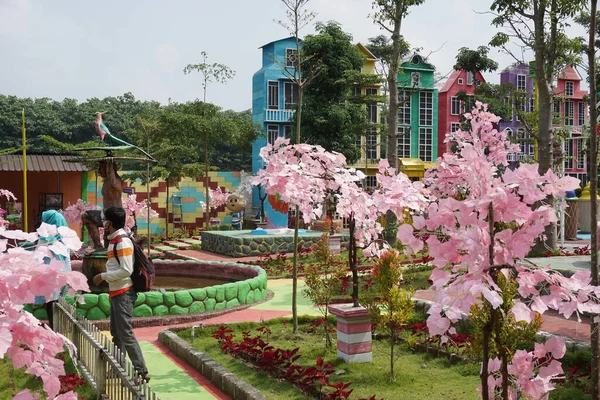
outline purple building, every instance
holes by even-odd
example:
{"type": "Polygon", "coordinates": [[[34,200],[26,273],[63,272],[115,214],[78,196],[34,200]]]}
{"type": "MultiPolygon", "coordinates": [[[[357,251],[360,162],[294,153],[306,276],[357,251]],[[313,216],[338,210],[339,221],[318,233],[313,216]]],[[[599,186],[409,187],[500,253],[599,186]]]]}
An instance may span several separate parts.
{"type": "Polygon", "coordinates": [[[513,104],[513,111],[511,120],[501,120],[499,124],[500,130],[506,130],[511,138],[512,137],[514,142],[520,142],[521,146],[521,153],[517,154],[509,154],[509,161],[516,161],[523,158],[534,157],[534,147],[530,132],[528,132],[519,120],[516,108],[520,107],[521,111],[530,112],[534,110],[534,83],[532,78],[528,77],[529,67],[525,64],[520,63],[505,69],[500,75],[500,84],[509,84],[518,90],[524,91],[529,94],[527,101],[517,104],[513,104]]]}

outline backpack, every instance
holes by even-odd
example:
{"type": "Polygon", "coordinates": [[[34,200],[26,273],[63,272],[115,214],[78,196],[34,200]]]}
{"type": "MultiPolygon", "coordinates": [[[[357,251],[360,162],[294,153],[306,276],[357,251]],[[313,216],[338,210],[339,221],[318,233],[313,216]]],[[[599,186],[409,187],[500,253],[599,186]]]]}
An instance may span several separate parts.
{"type": "Polygon", "coordinates": [[[122,238],[129,238],[133,245],[134,268],[131,277],[135,291],[138,292],[149,292],[153,287],[155,276],[155,268],[153,262],[148,257],[140,245],[127,235],[121,235],[110,241],[115,245],[113,250],[116,261],[121,265],[117,254],[116,245],[120,242],[122,238]]]}

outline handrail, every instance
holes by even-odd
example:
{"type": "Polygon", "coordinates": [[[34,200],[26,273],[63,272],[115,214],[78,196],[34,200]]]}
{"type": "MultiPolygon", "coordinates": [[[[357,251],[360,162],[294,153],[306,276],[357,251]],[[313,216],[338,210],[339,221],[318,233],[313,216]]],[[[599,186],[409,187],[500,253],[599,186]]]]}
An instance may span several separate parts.
{"type": "Polygon", "coordinates": [[[97,394],[97,399],[126,400],[160,400],[147,383],[136,384],[140,377],[125,353],[120,351],[109,338],[87,319],[76,314],[76,308],[68,303],[64,298],[60,298],[54,305],[54,330],[73,342],[79,353],[73,360],[82,371],[86,379],[94,388],[97,394]]]}

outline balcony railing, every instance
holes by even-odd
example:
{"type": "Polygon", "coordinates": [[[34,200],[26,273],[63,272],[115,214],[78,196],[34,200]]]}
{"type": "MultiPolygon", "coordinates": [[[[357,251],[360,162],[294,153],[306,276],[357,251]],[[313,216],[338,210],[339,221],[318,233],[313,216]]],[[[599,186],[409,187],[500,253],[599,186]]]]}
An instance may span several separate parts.
{"type": "Polygon", "coordinates": [[[288,122],[294,114],[294,110],[286,109],[265,109],[265,122],[288,122]]]}
{"type": "Polygon", "coordinates": [[[99,398],[115,400],[159,400],[157,395],[153,392],[147,383],[135,384],[139,378],[130,361],[112,342],[112,341],[90,322],[84,318],[76,316],[75,308],[62,298],[54,304],[54,330],[71,340],[78,350],[77,357],[73,361],[77,363],[87,380],[94,388],[99,398]]]}

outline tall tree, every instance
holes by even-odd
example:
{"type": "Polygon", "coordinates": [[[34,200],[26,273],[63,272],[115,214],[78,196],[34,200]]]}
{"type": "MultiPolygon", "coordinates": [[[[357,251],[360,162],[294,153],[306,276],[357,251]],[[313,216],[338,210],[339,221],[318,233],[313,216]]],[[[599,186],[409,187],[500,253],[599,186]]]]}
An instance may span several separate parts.
{"type": "MultiPolygon", "coordinates": [[[[520,60],[511,51],[508,46],[511,40],[517,41],[520,47],[533,50],[535,61],[534,71],[538,102],[538,153],[539,171],[542,175],[553,167],[553,133],[552,129],[553,109],[553,100],[552,83],[561,65],[572,62],[579,44],[577,40],[568,38],[565,33],[565,29],[568,19],[574,17],[582,8],[587,0],[494,0],[490,9],[495,15],[493,25],[506,28],[507,32],[499,32],[492,39],[490,44],[503,49],[519,62],[520,60]]],[[[556,225],[554,222],[545,229],[546,243],[540,241],[536,245],[536,250],[543,251],[546,247],[555,248],[557,236],[556,225]]],[[[550,196],[545,202],[554,201],[550,196]]]]}
{"type": "MultiPolygon", "coordinates": [[[[310,0],[281,0],[286,9],[285,13],[287,20],[276,20],[277,23],[287,29],[291,36],[295,38],[296,49],[295,53],[297,58],[292,67],[288,67],[286,62],[283,71],[292,81],[298,87],[298,97],[295,115],[296,123],[295,141],[298,145],[301,140],[301,128],[303,104],[303,94],[306,86],[313,77],[302,73],[302,67],[304,62],[300,49],[300,30],[310,23],[316,17],[316,13],[307,10],[306,6],[310,0]]],[[[298,249],[299,211],[299,207],[295,206],[295,213],[294,246],[292,268],[292,298],[293,332],[296,333],[298,328],[297,299],[297,275],[298,249]]]]}
{"type": "Polygon", "coordinates": [[[460,48],[456,57],[456,62],[453,68],[458,71],[463,70],[470,72],[474,74],[477,72],[491,72],[496,71],[498,67],[498,63],[492,59],[488,57],[489,48],[485,46],[479,46],[477,50],[472,50],[466,47],[460,48]]]}
{"type": "Polygon", "coordinates": [[[387,144],[387,149],[388,161],[391,167],[397,168],[397,140],[398,118],[398,98],[397,77],[399,70],[401,53],[403,48],[405,48],[405,43],[400,33],[403,20],[408,14],[409,7],[422,4],[424,0],[375,0],[373,3],[374,12],[373,17],[374,22],[383,29],[391,34],[392,48],[387,79],[389,94],[388,127],[387,144]]]}
{"type": "Polygon", "coordinates": [[[361,78],[350,72],[359,71],[363,63],[363,58],[357,46],[352,43],[352,36],[344,31],[337,22],[316,23],[316,34],[307,36],[303,39],[301,52],[303,60],[303,74],[314,77],[306,87],[303,104],[302,123],[304,128],[300,140],[305,143],[320,145],[329,151],[335,151],[344,154],[350,164],[360,159],[360,149],[355,146],[355,142],[365,130],[368,120],[363,106],[347,101],[352,85],[361,78]]]}
{"type": "Polygon", "coordinates": [[[224,64],[216,63],[208,63],[208,54],[204,51],[201,52],[202,59],[202,63],[194,64],[189,64],[183,69],[184,74],[189,74],[194,71],[200,72],[203,76],[203,80],[202,84],[203,88],[203,102],[206,102],[207,85],[215,81],[221,83],[225,83],[233,78],[236,72],[224,64]]]}

